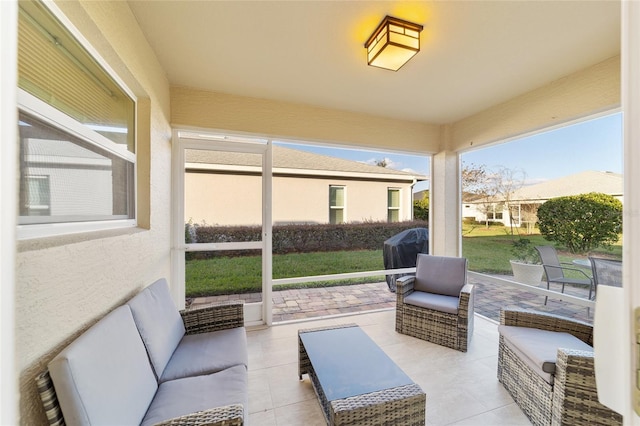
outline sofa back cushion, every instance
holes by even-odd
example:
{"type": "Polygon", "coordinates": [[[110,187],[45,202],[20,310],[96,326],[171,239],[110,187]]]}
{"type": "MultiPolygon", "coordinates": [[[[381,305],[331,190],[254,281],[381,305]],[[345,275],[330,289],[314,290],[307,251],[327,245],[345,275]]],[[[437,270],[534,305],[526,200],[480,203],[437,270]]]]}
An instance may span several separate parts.
{"type": "Polygon", "coordinates": [[[128,306],[121,306],[106,316],[75,340],[49,363],[48,367],[64,417],[66,425],[133,424],[140,424],[157,390],[157,384],[145,349],[128,306]]]}
{"type": "Polygon", "coordinates": [[[128,302],[132,312],[134,320],[148,353],[157,378],[161,377],[166,366],[185,333],[184,323],[170,295],[168,284],[165,279],[160,279],[146,288],[128,302]]]}
{"type": "Polygon", "coordinates": [[[467,258],[437,256],[425,254],[417,254],[416,274],[414,290],[450,296],[459,297],[462,287],[466,284],[467,266],[467,258]]]}

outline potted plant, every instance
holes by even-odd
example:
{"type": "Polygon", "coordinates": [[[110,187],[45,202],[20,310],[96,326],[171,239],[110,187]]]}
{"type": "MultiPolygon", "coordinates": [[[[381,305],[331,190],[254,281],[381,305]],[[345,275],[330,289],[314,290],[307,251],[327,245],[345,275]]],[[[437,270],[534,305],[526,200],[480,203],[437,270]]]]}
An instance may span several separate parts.
{"type": "Polygon", "coordinates": [[[544,272],[543,266],[540,263],[539,255],[529,239],[525,238],[520,238],[512,242],[512,253],[514,258],[510,261],[515,281],[534,286],[539,286],[544,272]]]}

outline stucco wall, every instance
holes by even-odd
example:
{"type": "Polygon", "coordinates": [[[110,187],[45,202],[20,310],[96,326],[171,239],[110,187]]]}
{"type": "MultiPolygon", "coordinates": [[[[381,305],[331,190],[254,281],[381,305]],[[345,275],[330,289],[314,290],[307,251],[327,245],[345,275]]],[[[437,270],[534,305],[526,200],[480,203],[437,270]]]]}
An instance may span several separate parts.
{"type": "Polygon", "coordinates": [[[391,119],[346,111],[333,110],[305,105],[239,96],[181,87],[171,87],[171,123],[176,126],[217,129],[240,132],[247,132],[271,137],[290,138],[294,140],[331,142],[371,148],[393,149],[426,154],[438,152],[440,144],[440,129],[438,125],[391,119]]]}
{"type": "MultiPolygon", "coordinates": [[[[275,176],[273,180],[273,220],[275,224],[290,223],[329,223],[329,185],[346,186],[346,211],[345,218],[346,222],[387,221],[387,188],[401,188],[400,220],[411,220],[411,185],[407,183],[348,180],[335,178],[308,178],[275,176]]],[[[255,225],[261,223],[261,182],[258,176],[197,173],[186,173],[185,178],[185,221],[191,220],[195,223],[202,223],[224,225],[255,225]]]]}
{"type": "Polygon", "coordinates": [[[552,82],[546,85],[521,95],[454,123],[451,127],[451,134],[448,143],[453,151],[473,149],[483,145],[506,140],[570,122],[600,112],[613,110],[620,107],[620,56],[618,55],[552,82]]]}
{"type": "Polygon", "coordinates": [[[52,357],[74,338],[105,314],[160,276],[170,277],[170,167],[169,84],[150,47],[142,35],[126,2],[61,2],[57,5],[141,100],[140,125],[146,127],[138,130],[138,199],[141,228],[124,231],[113,231],[19,242],[17,258],[16,285],[16,354],[20,388],[19,411],[21,424],[45,424],[46,419],[38,397],[33,379],[52,357]]]}

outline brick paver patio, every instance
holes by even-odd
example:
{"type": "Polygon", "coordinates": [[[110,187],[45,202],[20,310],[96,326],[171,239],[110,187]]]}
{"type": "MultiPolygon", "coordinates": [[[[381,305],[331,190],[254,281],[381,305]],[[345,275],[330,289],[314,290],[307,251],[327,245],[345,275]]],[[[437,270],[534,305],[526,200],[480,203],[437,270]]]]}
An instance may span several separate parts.
{"type": "MultiPolygon", "coordinates": [[[[396,295],[388,290],[386,281],[367,284],[344,286],[273,291],[272,295],[273,305],[273,322],[280,322],[332,315],[383,309],[395,308],[396,295]]],[[[593,322],[593,309],[550,298],[546,306],[544,304],[544,297],[527,291],[493,283],[482,282],[482,280],[469,278],[469,282],[475,285],[475,312],[495,321],[499,321],[499,312],[502,307],[519,307],[548,312],[589,322],[593,322]]],[[[260,293],[238,295],[203,297],[190,300],[188,304],[190,308],[222,300],[241,299],[248,303],[262,300],[260,293]]],[[[588,297],[588,289],[566,286],[565,293],[584,298],[588,297]]]]}

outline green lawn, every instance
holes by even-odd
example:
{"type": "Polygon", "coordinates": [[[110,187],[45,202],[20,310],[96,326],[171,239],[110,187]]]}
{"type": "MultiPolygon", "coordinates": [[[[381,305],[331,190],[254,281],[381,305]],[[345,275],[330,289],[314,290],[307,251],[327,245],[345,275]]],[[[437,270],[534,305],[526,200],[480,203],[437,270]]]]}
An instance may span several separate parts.
{"type": "MultiPolygon", "coordinates": [[[[463,225],[462,253],[469,261],[470,271],[501,274],[511,274],[509,259],[512,258],[511,245],[513,240],[522,237],[530,239],[533,245],[554,245],[539,234],[526,235],[524,234],[511,236],[509,228],[494,226],[487,228],[481,225],[463,225]]],[[[609,257],[622,259],[622,241],[620,240],[611,250],[603,249],[594,250],[593,254],[597,256],[609,257]]],[[[568,263],[577,258],[586,258],[586,255],[573,254],[561,248],[557,248],[559,260],[568,263]]]]}
{"type": "MultiPolygon", "coordinates": [[[[230,258],[222,257],[204,260],[190,260],[186,262],[186,297],[259,291],[261,287],[262,268],[260,256],[247,256],[230,258]]],[[[384,269],[382,250],[363,250],[355,251],[300,253],[273,256],[273,279],[305,276],[312,276],[351,272],[358,272],[384,269]]],[[[383,280],[384,276],[325,282],[317,282],[292,285],[284,287],[310,287],[364,283],[383,280]]]]}
{"type": "MultiPolygon", "coordinates": [[[[204,260],[190,260],[186,262],[186,297],[259,291],[261,287],[261,257],[255,256],[229,258],[221,257],[204,260]]],[[[358,251],[324,252],[316,253],[299,253],[284,255],[274,255],[273,260],[273,275],[274,279],[283,278],[378,270],[384,269],[382,250],[362,250],[358,251]]],[[[508,233],[508,228],[494,226],[487,229],[483,225],[474,226],[464,225],[463,230],[462,252],[469,260],[469,267],[471,271],[501,274],[510,274],[511,242],[517,235],[513,237],[508,233]]],[[[337,281],[296,284],[286,287],[310,287],[361,283],[385,280],[382,276],[337,281]]],[[[604,249],[593,251],[597,255],[621,259],[622,255],[622,241],[609,250],[604,249]]],[[[533,245],[552,245],[539,234],[521,236],[531,239],[533,245]]],[[[584,257],[558,249],[560,261],[569,262],[575,258],[584,257]]]]}

